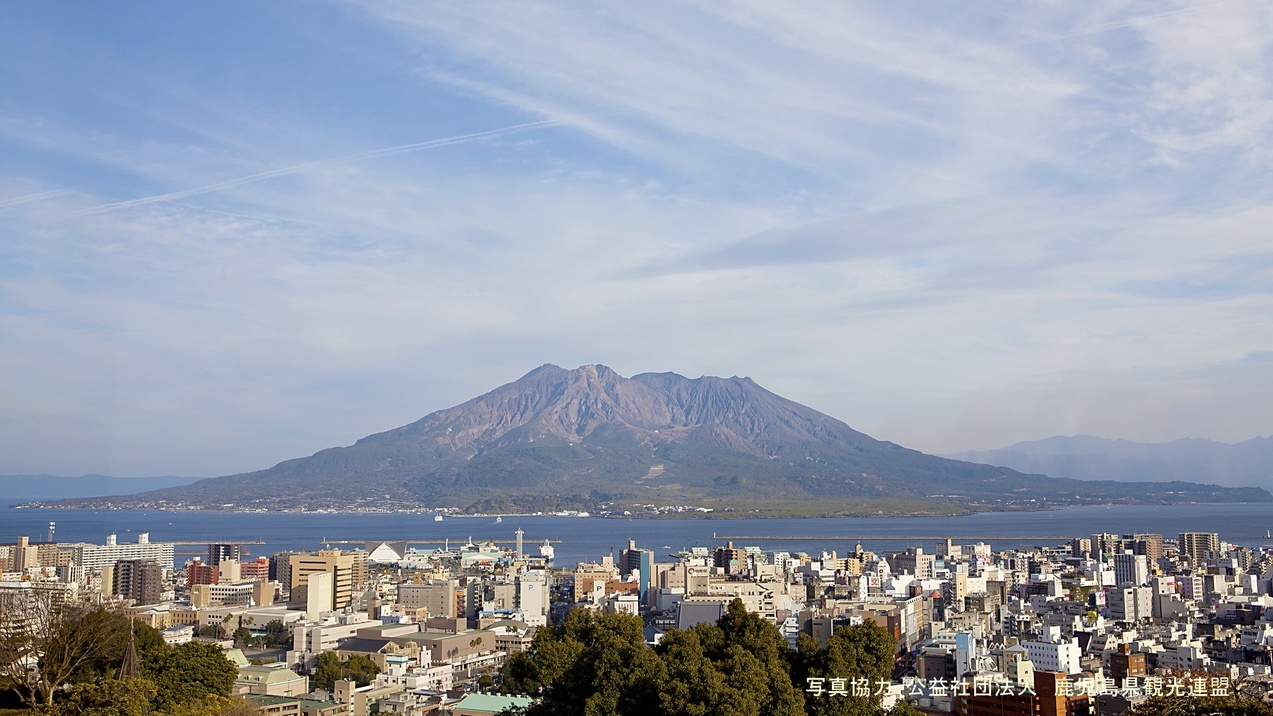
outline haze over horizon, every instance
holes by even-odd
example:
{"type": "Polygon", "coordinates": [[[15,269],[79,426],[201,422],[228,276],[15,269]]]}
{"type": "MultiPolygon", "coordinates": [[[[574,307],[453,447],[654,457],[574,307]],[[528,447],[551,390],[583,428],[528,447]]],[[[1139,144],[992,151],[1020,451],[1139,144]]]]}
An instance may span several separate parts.
{"type": "Polygon", "coordinates": [[[936,17],[922,4],[601,4],[568,9],[542,4],[329,3],[136,6],[29,4],[4,8],[0,47],[0,474],[221,475],[258,469],[410,422],[514,380],[539,364],[606,364],[621,374],[741,375],[877,438],[934,454],[998,448],[1060,434],[1155,442],[1194,437],[1233,443],[1273,433],[1273,180],[1273,7],[1257,2],[958,7],[936,17]]]}

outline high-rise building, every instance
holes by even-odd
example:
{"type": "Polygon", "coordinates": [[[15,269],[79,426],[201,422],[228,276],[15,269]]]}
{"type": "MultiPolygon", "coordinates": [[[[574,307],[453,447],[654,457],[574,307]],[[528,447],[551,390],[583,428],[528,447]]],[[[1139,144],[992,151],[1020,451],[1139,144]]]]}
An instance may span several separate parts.
{"type": "Polygon", "coordinates": [[[208,564],[214,567],[220,565],[222,561],[230,561],[239,562],[242,555],[242,545],[234,543],[210,543],[208,546],[208,564]]]}
{"type": "Polygon", "coordinates": [[[121,560],[114,565],[112,577],[112,593],[125,598],[134,600],[138,604],[146,605],[159,603],[164,588],[163,569],[158,563],[141,560],[121,560]]]}
{"type": "Polygon", "coordinates": [[[1059,672],[1063,674],[1072,674],[1081,672],[1080,659],[1081,651],[1076,640],[1065,642],[1050,642],[1028,641],[1022,642],[1021,646],[1025,648],[1029,659],[1034,665],[1037,670],[1059,672]]]}
{"type": "Polygon", "coordinates": [[[9,571],[20,572],[39,565],[38,548],[30,544],[28,536],[18,537],[16,544],[10,550],[9,571]]]}
{"type": "Polygon", "coordinates": [[[265,581],[269,579],[270,564],[270,560],[263,556],[259,556],[255,561],[241,563],[240,568],[240,578],[246,581],[265,581]]]}
{"type": "Polygon", "coordinates": [[[1075,557],[1086,558],[1090,557],[1093,552],[1092,540],[1089,538],[1075,538],[1071,540],[1071,555],[1075,557]]]}
{"type": "Polygon", "coordinates": [[[290,552],[281,552],[273,554],[269,559],[269,569],[268,580],[279,582],[282,587],[285,591],[290,589],[291,578],[290,573],[290,557],[294,554],[290,552]]]}
{"type": "Polygon", "coordinates": [[[1218,533],[1190,532],[1181,532],[1179,536],[1180,554],[1194,564],[1200,564],[1204,562],[1208,552],[1219,552],[1219,540],[1218,533]]]}
{"type": "Polygon", "coordinates": [[[67,545],[71,555],[70,562],[84,569],[86,573],[93,573],[124,560],[140,560],[154,562],[167,567],[172,566],[174,554],[174,545],[170,543],[150,543],[148,533],[139,533],[137,543],[118,543],[116,535],[108,535],[105,546],[82,543],[67,545]]]}
{"type": "Polygon", "coordinates": [[[455,594],[457,583],[453,580],[440,580],[435,582],[423,583],[404,582],[398,585],[398,603],[408,609],[425,608],[430,617],[456,618],[456,603],[455,594]]]}
{"type": "Polygon", "coordinates": [[[206,585],[217,584],[219,580],[218,568],[205,564],[196,557],[193,561],[186,565],[186,585],[188,590],[197,585],[206,585]]]}
{"type": "Polygon", "coordinates": [[[1113,619],[1125,622],[1133,622],[1153,617],[1153,587],[1144,587],[1138,586],[1124,585],[1108,590],[1106,594],[1108,608],[1113,619]]]}
{"type": "Polygon", "coordinates": [[[1115,586],[1121,586],[1128,584],[1139,586],[1148,582],[1149,573],[1146,555],[1132,553],[1128,551],[1114,556],[1115,586]]]}
{"type": "Polygon", "coordinates": [[[1090,553],[1094,555],[1116,555],[1128,551],[1145,556],[1148,567],[1152,570],[1157,567],[1157,563],[1163,552],[1163,539],[1161,534],[1144,533],[1119,535],[1115,534],[1101,533],[1092,535],[1090,541],[1090,553]]]}
{"type": "Polygon", "coordinates": [[[725,569],[727,574],[738,574],[746,570],[747,564],[747,557],[745,549],[736,549],[731,541],[723,547],[716,548],[713,553],[713,566],[725,569]]]}
{"type": "Polygon", "coordinates": [[[358,590],[363,589],[368,582],[370,573],[369,564],[369,555],[365,550],[360,549],[342,553],[351,557],[351,566],[352,572],[351,576],[352,586],[354,590],[358,590]]]}
{"type": "Polygon", "coordinates": [[[343,553],[339,550],[322,550],[315,554],[293,554],[288,558],[291,601],[295,603],[303,603],[305,598],[300,590],[307,586],[309,575],[324,572],[332,574],[332,609],[341,610],[353,603],[354,595],[354,575],[356,560],[353,554],[343,553]]]}
{"type": "Polygon", "coordinates": [[[934,575],[936,555],[930,554],[925,554],[921,547],[911,547],[902,552],[892,552],[886,554],[888,560],[893,569],[915,575],[916,579],[932,579],[934,575]]]}
{"type": "Polygon", "coordinates": [[[1163,538],[1161,534],[1142,533],[1130,535],[1133,541],[1133,553],[1145,556],[1148,566],[1151,571],[1157,568],[1158,560],[1163,556],[1163,538]]]}
{"type": "Polygon", "coordinates": [[[644,606],[649,606],[649,592],[652,581],[654,568],[654,552],[650,550],[637,548],[635,540],[629,540],[628,547],[620,552],[620,573],[625,576],[637,572],[639,602],[644,606]]]}

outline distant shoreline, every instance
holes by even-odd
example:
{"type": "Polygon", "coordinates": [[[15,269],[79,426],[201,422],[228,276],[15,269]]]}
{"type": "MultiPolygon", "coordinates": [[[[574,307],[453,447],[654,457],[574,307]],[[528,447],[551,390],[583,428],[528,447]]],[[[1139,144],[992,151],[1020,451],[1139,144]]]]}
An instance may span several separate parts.
{"type": "Polygon", "coordinates": [[[429,516],[440,515],[445,519],[480,519],[546,517],[606,520],[647,521],[670,520],[706,520],[727,521],[745,519],[848,518],[958,517],[978,514],[1038,512],[1054,512],[1080,508],[1110,508],[1136,506],[1172,506],[1196,504],[1261,504],[1247,501],[1187,502],[1118,502],[1028,506],[1005,506],[999,509],[983,505],[955,511],[872,511],[829,513],[777,514],[753,510],[717,509],[707,512],[687,510],[653,514],[649,513],[617,514],[613,513],[543,512],[460,513],[446,509],[358,509],[352,510],[291,508],[285,509],[233,509],[183,508],[51,505],[38,500],[25,500],[3,506],[15,510],[142,512],[181,514],[195,513],[206,514],[371,515],[412,515],[429,516]]]}

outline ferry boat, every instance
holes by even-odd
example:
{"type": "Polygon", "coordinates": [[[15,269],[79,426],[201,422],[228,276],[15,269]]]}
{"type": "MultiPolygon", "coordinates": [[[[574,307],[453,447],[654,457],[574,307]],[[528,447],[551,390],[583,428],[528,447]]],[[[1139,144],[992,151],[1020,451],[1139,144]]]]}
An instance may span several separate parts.
{"type": "Polygon", "coordinates": [[[435,515],[433,519],[436,522],[442,522],[443,520],[443,516],[441,515],[435,515]]]}
{"type": "Polygon", "coordinates": [[[547,539],[544,544],[540,545],[538,549],[541,557],[543,557],[547,563],[552,563],[556,554],[554,548],[547,539]]]}

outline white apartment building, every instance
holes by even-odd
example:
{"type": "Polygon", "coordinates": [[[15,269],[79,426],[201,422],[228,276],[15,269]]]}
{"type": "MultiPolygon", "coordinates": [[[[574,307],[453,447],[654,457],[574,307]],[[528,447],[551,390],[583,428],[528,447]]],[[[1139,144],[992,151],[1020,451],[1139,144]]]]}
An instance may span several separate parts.
{"type": "Polygon", "coordinates": [[[1126,552],[1114,555],[1115,586],[1121,586],[1129,583],[1138,586],[1146,584],[1149,579],[1149,571],[1146,556],[1126,552]]]}
{"type": "Polygon", "coordinates": [[[1030,641],[1022,642],[1020,646],[1025,647],[1029,660],[1033,663],[1035,670],[1057,672],[1069,674],[1081,672],[1080,661],[1081,652],[1076,639],[1068,642],[1046,642],[1030,641]]]}
{"type": "Polygon", "coordinates": [[[171,569],[174,557],[174,546],[170,543],[150,543],[148,533],[139,533],[137,543],[118,543],[116,535],[109,535],[104,546],[84,543],[71,544],[61,548],[70,550],[72,563],[88,572],[95,572],[125,560],[139,560],[157,562],[166,569],[171,569]]]}

